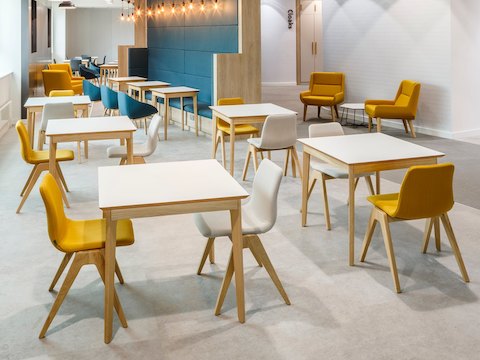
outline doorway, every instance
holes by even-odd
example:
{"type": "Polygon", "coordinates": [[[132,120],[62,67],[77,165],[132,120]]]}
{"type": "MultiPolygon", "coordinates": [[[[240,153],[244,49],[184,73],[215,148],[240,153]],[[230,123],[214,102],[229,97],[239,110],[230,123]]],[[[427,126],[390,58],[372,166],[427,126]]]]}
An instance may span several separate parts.
{"type": "Polygon", "coordinates": [[[296,0],[297,28],[297,84],[303,84],[308,83],[312,72],[323,71],[323,34],[322,11],[322,0],[296,0]]]}

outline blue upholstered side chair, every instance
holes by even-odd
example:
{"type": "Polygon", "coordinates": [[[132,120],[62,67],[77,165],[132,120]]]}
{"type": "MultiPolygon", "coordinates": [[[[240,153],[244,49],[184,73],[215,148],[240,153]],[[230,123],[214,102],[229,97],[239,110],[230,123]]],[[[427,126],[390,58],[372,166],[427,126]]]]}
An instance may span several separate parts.
{"type": "Polygon", "coordinates": [[[82,63],[82,59],[80,58],[74,58],[70,59],[70,66],[73,73],[78,75],[79,73],[79,68],[82,63]]]}
{"type": "Polygon", "coordinates": [[[88,68],[97,74],[100,75],[100,67],[96,65],[93,62],[89,64],[88,68]]]}
{"type": "Polygon", "coordinates": [[[84,95],[89,96],[89,97],[92,102],[92,106],[90,112],[90,117],[95,103],[101,101],[101,91],[99,87],[86,80],[83,80],[83,87],[84,95]]]}
{"type": "Polygon", "coordinates": [[[117,92],[108,87],[104,85],[102,85],[100,89],[101,93],[101,97],[102,103],[105,108],[104,116],[108,113],[112,117],[113,113],[119,109],[118,104],[118,97],[117,92]]]}
{"type": "Polygon", "coordinates": [[[159,112],[154,106],[136,100],[126,94],[122,92],[118,92],[118,103],[120,115],[125,115],[129,117],[133,121],[141,121],[143,118],[144,124],[145,133],[147,133],[147,117],[148,117],[159,112]]]}
{"type": "Polygon", "coordinates": [[[98,74],[94,71],[87,67],[83,65],[80,65],[79,68],[80,76],[84,77],[87,80],[93,80],[98,83],[99,83],[99,78],[100,76],[98,72],[98,74]]]}

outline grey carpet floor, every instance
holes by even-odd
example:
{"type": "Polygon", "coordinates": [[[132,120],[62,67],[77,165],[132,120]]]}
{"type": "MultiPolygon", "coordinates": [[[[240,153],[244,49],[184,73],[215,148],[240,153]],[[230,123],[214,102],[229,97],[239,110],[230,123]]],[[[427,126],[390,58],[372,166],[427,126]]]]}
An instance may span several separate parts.
{"type": "MultiPolygon", "coordinates": [[[[44,340],[38,340],[38,334],[56,295],[47,290],[62,257],[48,239],[44,209],[37,187],[32,193],[20,215],[15,214],[20,192],[30,169],[20,158],[17,136],[12,128],[0,141],[0,286],[0,359],[387,359],[477,359],[480,349],[480,266],[478,193],[468,193],[467,188],[478,176],[475,146],[423,136],[414,141],[445,152],[457,165],[456,189],[457,203],[450,214],[472,283],[463,284],[453,255],[442,230],[443,252],[437,253],[431,245],[427,256],[420,253],[423,222],[396,223],[391,226],[403,293],[394,293],[381,235],[376,231],[366,263],[348,267],[346,182],[342,180],[328,182],[332,216],[332,231],[325,230],[320,189],[315,189],[311,201],[307,228],[300,227],[300,180],[288,176],[283,179],[279,196],[277,224],[261,238],[292,302],[291,307],[284,304],[264,269],[258,267],[250,254],[245,252],[246,298],[247,321],[244,325],[237,322],[233,286],[229,290],[222,314],[216,318],[213,310],[230,249],[229,239],[223,238],[217,240],[217,264],[206,266],[202,277],[195,274],[205,242],[196,229],[190,215],[173,216],[133,220],[137,240],[133,246],[118,250],[118,259],[127,283],[116,286],[130,326],[126,330],[114,319],[114,339],[110,345],[103,344],[103,286],[93,266],[82,269],[44,340]],[[469,155],[476,163],[468,166],[469,155]]],[[[65,163],[63,169],[70,187],[68,215],[74,218],[100,217],[97,190],[97,167],[117,164],[106,158],[106,149],[113,141],[90,142],[90,157],[88,161],[65,163]]],[[[170,126],[168,142],[161,141],[149,162],[201,159],[210,157],[210,138],[198,137],[170,126]]],[[[357,259],[370,209],[365,185],[361,183],[356,194],[356,239],[357,259]]],[[[264,99],[299,110],[296,88],[267,88],[264,99]]],[[[403,173],[386,174],[382,186],[385,191],[397,191],[403,173]]],[[[236,169],[241,168],[246,150],[245,142],[239,141],[236,147],[236,169]]],[[[250,192],[253,174],[250,170],[248,181],[240,183],[250,192]]],[[[298,127],[302,137],[313,120],[298,127]]],[[[273,159],[281,166],[283,154],[274,154],[273,159]]],[[[142,141],[145,135],[138,130],[135,141],[142,141]]],[[[402,137],[402,133],[386,129],[387,133],[402,137]]],[[[347,133],[366,130],[346,128],[347,133]]],[[[76,144],[63,144],[63,148],[74,148],[76,144]]]]}

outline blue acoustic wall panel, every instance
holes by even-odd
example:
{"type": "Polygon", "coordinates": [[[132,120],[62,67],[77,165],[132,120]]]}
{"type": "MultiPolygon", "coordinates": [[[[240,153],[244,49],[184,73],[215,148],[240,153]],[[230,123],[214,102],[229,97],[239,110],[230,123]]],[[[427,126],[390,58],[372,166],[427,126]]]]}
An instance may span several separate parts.
{"type": "MultiPolygon", "coordinates": [[[[207,9],[202,13],[199,8],[199,1],[194,1],[195,7],[193,11],[187,10],[185,14],[180,11],[178,3],[176,13],[172,14],[168,8],[165,13],[150,17],[147,22],[148,50],[148,79],[166,81],[175,86],[184,85],[200,89],[198,98],[200,102],[212,105],[213,87],[213,55],[217,53],[238,53],[238,0],[219,0],[219,10],[214,10],[212,4],[206,1],[207,9]]],[[[158,0],[148,0],[149,6],[156,10],[158,0]]]]}

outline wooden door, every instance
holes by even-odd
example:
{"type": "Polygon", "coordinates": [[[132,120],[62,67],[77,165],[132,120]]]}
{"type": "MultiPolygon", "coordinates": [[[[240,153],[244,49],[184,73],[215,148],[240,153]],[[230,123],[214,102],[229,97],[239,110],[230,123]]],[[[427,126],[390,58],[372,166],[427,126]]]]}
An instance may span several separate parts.
{"type": "Polygon", "coordinates": [[[299,0],[297,10],[300,15],[298,19],[297,31],[299,32],[297,48],[297,82],[302,83],[308,83],[312,72],[323,71],[322,37],[322,1],[316,0],[299,0]]]}

